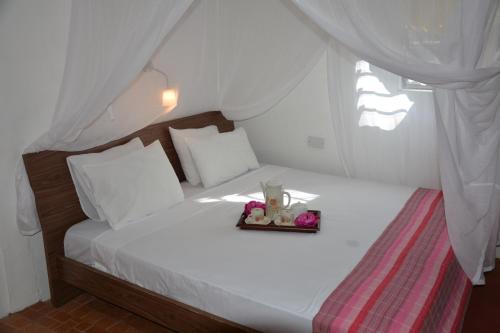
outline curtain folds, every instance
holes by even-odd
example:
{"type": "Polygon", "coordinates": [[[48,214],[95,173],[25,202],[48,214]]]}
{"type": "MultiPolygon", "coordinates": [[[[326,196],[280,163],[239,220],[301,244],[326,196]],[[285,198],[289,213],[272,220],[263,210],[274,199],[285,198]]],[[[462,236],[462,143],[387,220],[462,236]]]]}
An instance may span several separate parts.
{"type": "Polygon", "coordinates": [[[500,59],[485,59],[481,56],[489,38],[499,1],[492,0],[482,1],[428,0],[416,2],[409,0],[380,0],[367,2],[362,0],[349,1],[341,0],[291,0],[297,7],[327,33],[350,49],[359,57],[375,65],[402,76],[432,85],[448,88],[466,88],[499,75],[500,59]]]}
{"type": "Polygon", "coordinates": [[[440,188],[439,170],[437,160],[437,139],[435,114],[433,105],[434,101],[432,91],[411,91],[401,89],[401,77],[372,65],[353,54],[339,43],[332,39],[327,51],[327,75],[331,114],[334,130],[335,141],[344,172],[346,176],[395,184],[433,188],[440,188]]]}
{"type": "MultiPolygon", "coordinates": [[[[116,99],[139,74],[167,34],[179,20],[191,4],[193,0],[149,0],[145,1],[123,0],[106,0],[72,1],[68,44],[64,74],[57,104],[50,129],[26,149],[24,153],[39,151],[45,149],[68,150],[79,150],[98,145],[105,142],[80,142],[78,138],[81,132],[95,121],[105,110],[108,105],[116,99]]],[[[16,179],[18,194],[18,226],[23,234],[28,235],[38,232],[39,226],[34,205],[33,194],[29,186],[24,166],[20,162],[16,179]]],[[[160,115],[149,115],[151,122],[160,115]]],[[[116,138],[128,133],[114,133],[116,138]]]]}
{"type": "Polygon", "coordinates": [[[218,46],[217,54],[218,78],[218,95],[220,108],[226,117],[232,120],[239,121],[257,116],[269,110],[292,91],[303,78],[308,74],[324,52],[326,46],[327,36],[310,21],[288,1],[249,0],[218,0],[218,30],[217,34],[218,46]]]}
{"type": "Polygon", "coordinates": [[[482,282],[482,269],[494,267],[494,249],[500,216],[499,211],[500,168],[498,164],[500,141],[500,119],[497,115],[500,108],[500,55],[497,48],[489,49],[492,41],[498,47],[498,1],[460,1],[444,0],[406,1],[386,0],[368,1],[316,0],[293,0],[295,5],[332,37],[348,47],[357,55],[375,65],[397,74],[435,87],[435,102],[439,148],[439,163],[441,180],[444,193],[448,228],[451,242],[456,255],[468,276],[476,283],[482,282]]]}

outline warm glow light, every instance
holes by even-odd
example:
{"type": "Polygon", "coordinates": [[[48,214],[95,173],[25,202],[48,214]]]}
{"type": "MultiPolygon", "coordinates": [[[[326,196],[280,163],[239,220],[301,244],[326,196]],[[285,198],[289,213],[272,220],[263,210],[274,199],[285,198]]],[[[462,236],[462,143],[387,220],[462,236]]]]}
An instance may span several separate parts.
{"type": "Polygon", "coordinates": [[[177,102],[178,94],[176,90],[174,89],[171,88],[163,90],[162,95],[162,106],[167,109],[171,110],[177,106],[177,102]]]}

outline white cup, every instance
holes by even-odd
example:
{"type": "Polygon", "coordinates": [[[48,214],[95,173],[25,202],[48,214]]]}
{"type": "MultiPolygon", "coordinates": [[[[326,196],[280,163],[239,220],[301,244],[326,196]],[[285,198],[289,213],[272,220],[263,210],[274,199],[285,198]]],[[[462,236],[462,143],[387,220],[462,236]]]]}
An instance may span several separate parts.
{"type": "Polygon", "coordinates": [[[259,208],[253,208],[251,211],[250,217],[254,219],[253,220],[257,222],[261,222],[264,218],[265,215],[264,210],[265,209],[259,208]]]}
{"type": "Polygon", "coordinates": [[[264,214],[264,209],[260,208],[252,208],[251,213],[252,216],[255,217],[262,217],[266,214],[264,214]]]}
{"type": "Polygon", "coordinates": [[[293,214],[296,217],[303,213],[308,211],[308,208],[306,204],[302,203],[297,203],[293,204],[290,206],[290,210],[293,214]]]}
{"type": "Polygon", "coordinates": [[[281,225],[292,225],[294,221],[294,215],[290,210],[286,209],[287,210],[282,210],[277,217],[277,219],[276,224],[281,225]]]}

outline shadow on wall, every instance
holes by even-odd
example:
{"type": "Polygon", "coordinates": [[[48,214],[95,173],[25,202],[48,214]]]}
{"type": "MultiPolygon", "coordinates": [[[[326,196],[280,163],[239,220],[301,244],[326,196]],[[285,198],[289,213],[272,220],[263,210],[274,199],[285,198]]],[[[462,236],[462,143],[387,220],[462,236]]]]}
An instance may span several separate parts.
{"type": "Polygon", "coordinates": [[[405,93],[392,94],[380,80],[372,71],[368,62],[364,61],[358,61],[355,66],[357,99],[357,109],[360,113],[360,118],[358,123],[359,127],[377,127],[382,130],[389,131],[394,130],[403,120],[406,116],[408,112],[414,104],[405,93]]]}

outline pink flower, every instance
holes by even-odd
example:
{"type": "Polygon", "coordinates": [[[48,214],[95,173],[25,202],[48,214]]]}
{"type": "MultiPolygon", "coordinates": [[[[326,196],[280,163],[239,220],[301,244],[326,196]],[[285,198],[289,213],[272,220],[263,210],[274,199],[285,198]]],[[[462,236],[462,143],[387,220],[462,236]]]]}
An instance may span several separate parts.
{"type": "Polygon", "coordinates": [[[266,206],[265,203],[257,201],[251,201],[247,203],[246,202],[244,212],[246,216],[249,216],[253,208],[261,208],[265,210],[266,206]]]}
{"type": "Polygon", "coordinates": [[[297,217],[294,222],[296,226],[305,227],[311,228],[316,226],[318,218],[317,217],[314,213],[310,212],[304,212],[297,217]]]}

